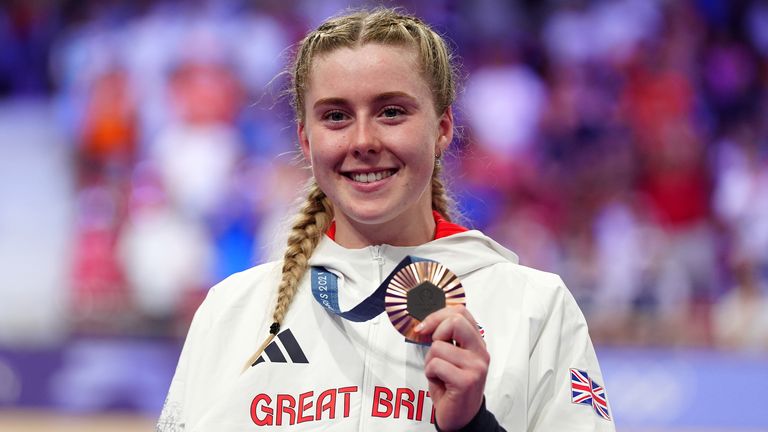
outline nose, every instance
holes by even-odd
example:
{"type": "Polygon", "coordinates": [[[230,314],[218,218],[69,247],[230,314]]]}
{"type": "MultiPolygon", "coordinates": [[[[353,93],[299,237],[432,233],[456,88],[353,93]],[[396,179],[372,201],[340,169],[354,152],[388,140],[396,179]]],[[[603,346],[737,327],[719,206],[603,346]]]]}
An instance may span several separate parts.
{"type": "Polygon", "coordinates": [[[364,157],[378,154],[381,150],[381,144],[375,132],[375,126],[368,121],[362,120],[357,122],[356,121],[351,151],[357,157],[364,157]]]}

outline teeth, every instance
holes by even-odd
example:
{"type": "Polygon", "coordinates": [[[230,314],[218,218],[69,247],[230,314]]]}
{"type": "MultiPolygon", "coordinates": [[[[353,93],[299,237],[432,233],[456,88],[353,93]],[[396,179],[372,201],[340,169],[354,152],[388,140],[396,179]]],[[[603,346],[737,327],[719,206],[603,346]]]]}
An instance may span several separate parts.
{"type": "Polygon", "coordinates": [[[381,171],[374,173],[355,173],[351,175],[352,179],[357,182],[368,183],[381,180],[390,176],[394,173],[391,169],[386,171],[381,171]]]}

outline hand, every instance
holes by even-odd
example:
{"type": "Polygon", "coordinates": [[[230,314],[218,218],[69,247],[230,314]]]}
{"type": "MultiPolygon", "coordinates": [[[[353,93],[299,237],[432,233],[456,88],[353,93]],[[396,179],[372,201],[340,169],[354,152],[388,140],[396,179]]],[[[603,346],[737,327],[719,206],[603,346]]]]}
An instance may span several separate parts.
{"type": "Polygon", "coordinates": [[[450,306],[428,315],[416,329],[419,334],[432,336],[432,344],[425,358],[425,374],[429,382],[429,389],[435,410],[436,421],[441,430],[447,431],[456,430],[468,424],[479,410],[482,404],[485,383],[490,361],[490,356],[473,317],[464,306],[450,306]]]}

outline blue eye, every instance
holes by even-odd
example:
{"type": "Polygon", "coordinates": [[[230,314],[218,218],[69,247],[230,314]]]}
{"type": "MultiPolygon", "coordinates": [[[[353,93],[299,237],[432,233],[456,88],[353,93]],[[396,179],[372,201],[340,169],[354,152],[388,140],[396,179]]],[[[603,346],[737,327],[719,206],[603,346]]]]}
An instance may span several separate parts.
{"type": "Polygon", "coordinates": [[[325,118],[333,122],[340,122],[344,120],[345,120],[345,114],[339,111],[331,111],[325,115],[325,118]]]}
{"type": "Polygon", "coordinates": [[[382,116],[388,118],[394,118],[400,115],[404,114],[404,110],[400,108],[396,107],[386,107],[382,112],[382,116]]]}

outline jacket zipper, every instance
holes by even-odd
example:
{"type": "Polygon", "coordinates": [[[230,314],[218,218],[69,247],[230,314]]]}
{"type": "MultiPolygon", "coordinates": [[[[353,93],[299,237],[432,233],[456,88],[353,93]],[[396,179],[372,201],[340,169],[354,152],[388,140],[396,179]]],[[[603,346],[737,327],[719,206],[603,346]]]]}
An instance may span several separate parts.
{"type": "MultiPolygon", "coordinates": [[[[372,364],[371,348],[376,338],[378,326],[377,323],[381,316],[377,316],[372,319],[368,327],[368,347],[366,351],[364,363],[364,374],[362,387],[361,391],[363,395],[364,402],[361,407],[364,411],[360,414],[360,421],[358,431],[365,431],[368,418],[365,411],[367,406],[372,406],[373,403],[372,394],[369,390],[372,386],[372,371],[371,362],[372,364]]],[[[384,263],[384,259],[381,253],[382,246],[371,246],[372,259],[377,268],[378,280],[374,281],[377,287],[382,283],[383,276],[382,275],[384,263]]]]}
{"type": "Polygon", "coordinates": [[[372,247],[371,251],[373,260],[377,262],[378,268],[378,278],[377,285],[381,283],[383,278],[382,272],[384,263],[384,259],[381,254],[381,250],[382,246],[377,245],[372,247]]]}

